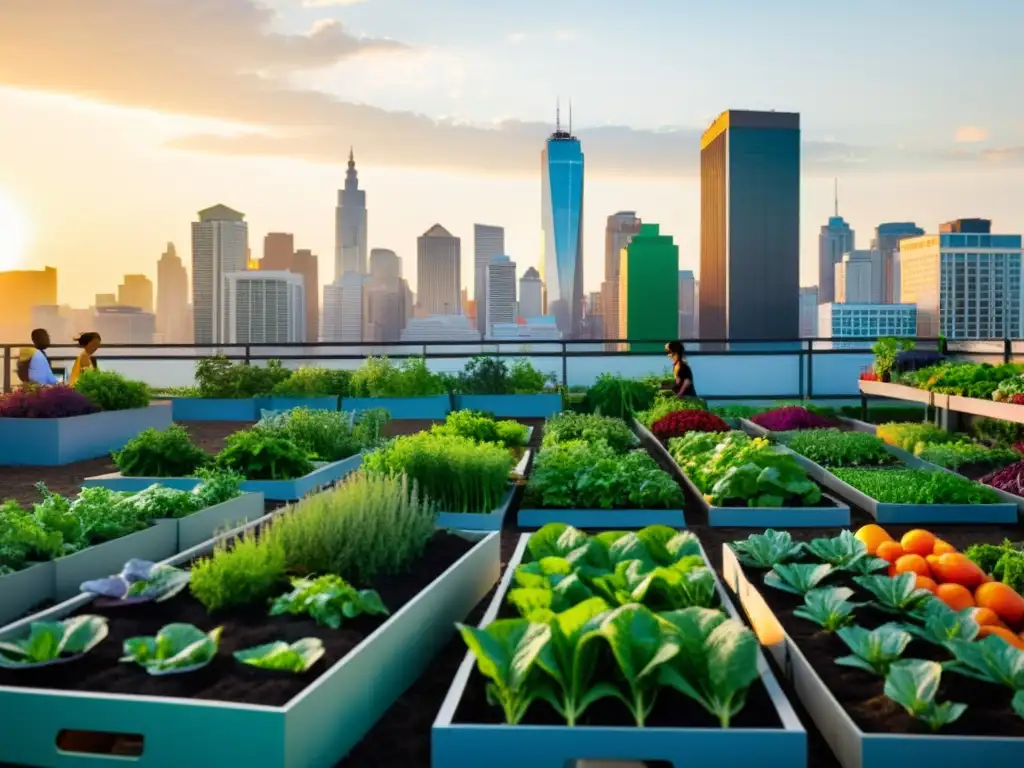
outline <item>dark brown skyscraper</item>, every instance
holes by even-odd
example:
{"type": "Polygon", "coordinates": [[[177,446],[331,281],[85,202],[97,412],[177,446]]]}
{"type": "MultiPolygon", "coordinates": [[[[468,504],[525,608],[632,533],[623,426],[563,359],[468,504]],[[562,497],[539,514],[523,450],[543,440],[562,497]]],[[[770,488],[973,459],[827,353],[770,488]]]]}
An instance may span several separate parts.
{"type": "Polygon", "coordinates": [[[700,333],[702,339],[798,339],[799,330],[800,123],[798,113],[727,110],[703,134],[701,149],[701,208],[700,333]]]}

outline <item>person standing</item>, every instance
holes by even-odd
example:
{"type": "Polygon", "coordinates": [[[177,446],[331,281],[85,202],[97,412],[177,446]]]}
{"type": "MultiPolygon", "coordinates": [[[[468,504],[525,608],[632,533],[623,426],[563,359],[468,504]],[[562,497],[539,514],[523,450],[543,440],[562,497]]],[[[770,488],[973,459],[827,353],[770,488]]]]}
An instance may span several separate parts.
{"type": "Polygon", "coordinates": [[[45,351],[50,345],[51,341],[48,333],[45,329],[34,329],[30,335],[34,346],[30,348],[25,348],[20,351],[17,366],[17,374],[23,383],[44,386],[56,385],[59,381],[53,371],[48,357],[45,351]]]}
{"type": "Polygon", "coordinates": [[[69,382],[70,386],[74,386],[78,379],[85,370],[93,369],[98,371],[98,366],[94,357],[95,352],[99,349],[101,342],[101,338],[99,334],[94,332],[88,332],[82,334],[74,340],[82,350],[76,359],[72,370],[69,382]]]}
{"type": "Polygon", "coordinates": [[[693,373],[686,359],[684,346],[681,341],[671,341],[665,347],[667,355],[672,362],[674,378],[672,390],[676,397],[683,398],[694,398],[698,397],[694,384],[693,373]]]}

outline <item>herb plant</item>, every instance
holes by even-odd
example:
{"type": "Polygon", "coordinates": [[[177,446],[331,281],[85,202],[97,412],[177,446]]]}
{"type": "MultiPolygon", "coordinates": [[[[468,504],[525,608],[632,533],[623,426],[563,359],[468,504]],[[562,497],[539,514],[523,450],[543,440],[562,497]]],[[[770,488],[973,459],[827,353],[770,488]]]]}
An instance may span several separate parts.
{"type": "Polygon", "coordinates": [[[290,440],[272,433],[254,429],[235,433],[227,438],[224,449],[215,457],[216,466],[222,469],[236,472],[251,480],[283,480],[299,478],[311,473],[314,469],[306,451],[290,440]]]}
{"type": "Polygon", "coordinates": [[[218,627],[207,633],[190,624],[173,623],[162,627],[155,636],[149,637],[144,636],[129,638],[124,641],[121,662],[134,662],[144,668],[151,675],[179,674],[197,670],[209,664],[215,657],[219,646],[222,628],[218,627]]]}
{"type": "Polygon", "coordinates": [[[936,444],[918,443],[914,449],[915,455],[933,464],[956,471],[971,465],[998,468],[1013,464],[1020,460],[1020,454],[1010,449],[989,447],[969,442],[936,444]]]}
{"type": "Polygon", "coordinates": [[[958,719],[967,710],[967,705],[961,703],[945,702],[940,703],[935,700],[937,695],[942,673],[942,665],[933,661],[917,660],[901,660],[891,664],[885,681],[884,692],[887,697],[904,708],[908,714],[927,725],[933,733],[958,719]]]}
{"type": "Polygon", "coordinates": [[[277,598],[270,608],[270,616],[286,614],[297,615],[308,615],[320,624],[336,630],[340,627],[344,619],[351,619],[363,615],[387,615],[388,611],[377,593],[372,590],[357,590],[338,575],[329,574],[313,578],[291,578],[292,591],[277,598]]]}
{"type": "Polygon", "coordinates": [[[215,356],[198,361],[195,370],[195,379],[199,396],[204,398],[237,399],[251,398],[271,393],[278,384],[289,378],[292,374],[289,370],[284,368],[278,360],[270,360],[264,365],[252,365],[241,362],[236,363],[231,361],[225,356],[215,356]]]}
{"type": "Polygon", "coordinates": [[[873,435],[859,432],[843,432],[837,429],[817,429],[779,434],[778,438],[793,451],[824,467],[845,467],[884,466],[898,463],[897,459],[887,451],[883,442],[873,435]]]}
{"type": "Polygon", "coordinates": [[[408,358],[396,366],[386,357],[369,357],[358,370],[354,372],[350,381],[351,397],[410,397],[446,394],[447,389],[444,379],[439,375],[429,370],[424,358],[408,358]]]}
{"type": "Polygon", "coordinates": [[[129,380],[116,372],[103,371],[93,368],[84,370],[75,385],[75,389],[104,411],[113,411],[144,408],[148,406],[150,401],[149,387],[143,382],[129,380]]]}
{"type": "Polygon", "coordinates": [[[290,441],[307,452],[313,460],[332,462],[348,458],[359,453],[364,446],[352,427],[353,416],[343,412],[298,407],[277,415],[271,419],[264,418],[255,426],[254,431],[290,441]]]}
{"type": "Polygon", "coordinates": [[[290,644],[280,641],[235,651],[233,655],[237,661],[250,666],[266,670],[291,672],[297,674],[305,672],[324,655],[323,643],[319,638],[307,637],[290,644]]]}
{"type": "Polygon", "coordinates": [[[0,418],[31,418],[36,419],[67,418],[86,415],[98,412],[100,408],[81,393],[63,384],[45,387],[24,387],[9,393],[0,393],[0,418]]]}
{"type": "Polygon", "coordinates": [[[907,423],[897,422],[879,425],[876,433],[878,438],[889,444],[908,452],[914,452],[916,447],[919,443],[928,444],[940,444],[957,442],[963,438],[927,423],[907,423]]]}
{"type": "Polygon", "coordinates": [[[681,398],[674,396],[669,396],[663,392],[659,392],[654,402],[649,409],[636,413],[635,418],[650,429],[653,424],[672,413],[682,411],[708,411],[706,403],[698,398],[681,398]]]}
{"type": "Polygon", "coordinates": [[[276,383],[269,392],[274,395],[286,397],[304,397],[347,396],[349,392],[349,384],[352,377],[352,372],[345,370],[340,370],[311,366],[303,366],[289,373],[288,377],[276,383]]]}
{"type": "Polygon", "coordinates": [[[446,418],[443,424],[434,426],[431,432],[443,435],[455,435],[472,439],[477,442],[499,443],[509,448],[524,447],[527,441],[528,427],[515,421],[499,421],[484,414],[468,410],[452,411],[446,418]]]}
{"type": "Polygon", "coordinates": [[[984,572],[989,573],[998,581],[1006,584],[1019,593],[1024,593],[1024,545],[1015,545],[1008,540],[1004,540],[1001,545],[979,544],[970,546],[964,554],[981,568],[984,572]]]}
{"type": "Polygon", "coordinates": [[[543,446],[580,440],[587,442],[604,441],[615,453],[623,453],[636,447],[637,439],[626,423],[620,419],[588,414],[582,414],[571,412],[563,412],[548,420],[544,427],[543,446]]]}
{"type": "Polygon", "coordinates": [[[106,618],[99,616],[81,615],[61,621],[31,622],[27,637],[10,641],[0,641],[0,668],[28,668],[54,665],[87,653],[106,638],[109,630],[106,618]]]}
{"type": "Polygon", "coordinates": [[[999,497],[989,488],[957,475],[939,471],[908,469],[869,469],[837,468],[832,471],[839,479],[881,503],[928,504],[990,504],[999,502],[999,497]]]}
{"type": "Polygon", "coordinates": [[[231,608],[242,607],[268,599],[285,580],[286,561],[284,548],[275,536],[272,526],[262,531],[258,540],[253,536],[237,536],[230,540],[222,540],[216,544],[213,553],[193,564],[190,573],[190,592],[210,612],[231,608]]]}
{"type": "Polygon", "coordinates": [[[124,477],[151,477],[158,478],[191,476],[210,459],[206,453],[194,445],[187,430],[179,425],[172,425],[163,430],[146,429],[133,438],[119,451],[113,453],[114,464],[124,477]]]}
{"type": "Polygon", "coordinates": [[[598,376],[594,384],[588,389],[587,396],[595,414],[622,419],[634,413],[647,410],[653,403],[658,390],[652,382],[635,380],[612,374],[605,373],[598,376]]]}

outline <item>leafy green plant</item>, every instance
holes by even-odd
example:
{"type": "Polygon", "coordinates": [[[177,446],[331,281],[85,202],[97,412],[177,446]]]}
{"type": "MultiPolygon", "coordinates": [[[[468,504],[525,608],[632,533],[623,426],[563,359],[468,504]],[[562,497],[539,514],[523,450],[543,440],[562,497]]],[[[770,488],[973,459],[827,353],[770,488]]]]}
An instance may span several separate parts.
{"type": "Polygon", "coordinates": [[[24,509],[15,501],[9,500],[0,504],[0,575],[4,575],[23,568],[34,562],[49,560],[62,554],[64,549],[64,539],[60,532],[47,527],[30,512],[24,509]]]}
{"type": "Polygon", "coordinates": [[[774,588],[795,594],[804,595],[811,590],[816,588],[823,580],[833,573],[833,566],[826,564],[776,564],[764,577],[764,583],[774,588]]]}
{"type": "Polygon", "coordinates": [[[291,672],[297,674],[305,672],[323,656],[324,652],[323,642],[319,638],[307,637],[290,644],[280,641],[235,651],[233,655],[236,660],[247,665],[266,670],[291,672]]]}
{"type": "Polygon", "coordinates": [[[352,372],[345,370],[338,370],[312,366],[303,366],[289,373],[287,378],[275,384],[271,390],[271,394],[287,397],[312,397],[335,396],[344,397],[349,395],[349,384],[352,377],[352,372]]]}
{"type": "Polygon", "coordinates": [[[478,442],[498,443],[510,448],[526,446],[528,427],[515,421],[499,421],[484,414],[468,410],[460,410],[449,413],[443,424],[434,426],[431,432],[441,435],[454,435],[468,438],[478,442]]]}
{"type": "Polygon", "coordinates": [[[821,538],[812,540],[807,546],[810,553],[839,570],[851,570],[857,562],[867,555],[867,546],[849,530],[842,530],[838,536],[831,538],[821,538]]]}
{"type": "Polygon", "coordinates": [[[853,577],[855,582],[874,596],[877,607],[887,612],[901,614],[911,613],[922,607],[924,603],[932,598],[932,593],[927,590],[916,588],[916,573],[905,572],[892,577],[885,575],[874,575],[853,577]]]}
{"type": "Polygon", "coordinates": [[[283,480],[299,478],[311,473],[314,469],[306,451],[290,440],[271,433],[256,429],[234,433],[226,439],[224,448],[215,458],[216,467],[236,472],[251,480],[283,480]]]}
{"type": "Polygon", "coordinates": [[[283,548],[289,569],[300,574],[323,573],[339,574],[353,583],[370,584],[380,577],[394,575],[407,571],[411,564],[422,555],[435,532],[436,510],[405,477],[373,475],[358,471],[333,489],[310,496],[297,503],[288,514],[274,522],[274,536],[283,548]]]}
{"type": "Polygon", "coordinates": [[[410,397],[447,394],[448,389],[444,379],[439,375],[430,371],[424,358],[407,358],[398,367],[385,357],[381,358],[369,357],[353,374],[350,383],[351,397],[410,397]]]}
{"type": "Polygon", "coordinates": [[[468,362],[458,378],[458,389],[462,394],[473,395],[501,395],[510,393],[509,373],[507,363],[499,358],[486,355],[480,355],[474,357],[468,362]]]}
{"type": "Polygon", "coordinates": [[[370,590],[357,590],[338,575],[328,574],[314,578],[291,578],[292,591],[277,598],[271,606],[270,615],[308,615],[320,624],[337,630],[345,619],[351,619],[363,615],[388,615],[388,611],[377,592],[370,590]]]}
{"type": "Polygon", "coordinates": [[[904,423],[896,422],[879,425],[876,432],[878,438],[891,445],[908,452],[913,452],[918,444],[938,444],[960,442],[963,438],[927,423],[904,423]]]}
{"type": "Polygon", "coordinates": [[[74,551],[89,546],[110,541],[147,528],[151,522],[144,509],[140,510],[130,503],[123,503],[131,495],[100,487],[87,487],[82,489],[78,496],[71,504],[70,510],[80,521],[82,528],[82,539],[74,542],[65,542],[66,548],[74,551]]]}
{"type": "Polygon", "coordinates": [[[113,411],[144,408],[148,406],[150,401],[149,387],[143,382],[130,380],[117,373],[93,368],[84,370],[73,388],[104,411],[113,411]]]}
{"type": "Polygon", "coordinates": [[[141,636],[126,639],[123,644],[122,662],[134,662],[144,668],[151,675],[179,674],[194,671],[208,665],[215,658],[219,645],[223,627],[217,627],[207,633],[190,624],[182,623],[173,623],[165,626],[153,637],[141,636]]]}
{"type": "Polygon", "coordinates": [[[898,660],[911,641],[912,636],[897,625],[886,624],[870,631],[856,625],[841,628],[836,631],[838,636],[854,654],[836,658],[835,664],[860,669],[873,674],[884,676],[888,674],[891,665],[898,660]]]}
{"type": "Polygon", "coordinates": [[[924,460],[939,466],[956,471],[969,465],[983,466],[987,468],[999,468],[1015,463],[1021,459],[1021,455],[1011,449],[1001,448],[993,448],[973,443],[962,442],[939,444],[918,443],[914,449],[914,454],[924,460]]]}
{"type": "Polygon", "coordinates": [[[219,542],[211,555],[196,562],[191,569],[190,592],[209,612],[250,605],[266,600],[284,582],[286,566],[285,552],[272,527],[262,530],[259,539],[252,536],[239,536],[219,542]]]}
{"type": "Polygon", "coordinates": [[[934,732],[958,719],[967,710],[967,705],[961,703],[945,702],[940,703],[935,700],[941,680],[942,665],[933,661],[917,660],[901,660],[891,664],[885,681],[884,692],[887,697],[904,708],[910,716],[924,723],[934,732]]]}
{"type": "Polygon", "coordinates": [[[650,429],[652,425],[669,414],[679,411],[697,410],[708,411],[706,403],[698,398],[681,398],[667,395],[659,392],[651,407],[635,414],[635,418],[650,429]]]}
{"type": "Polygon", "coordinates": [[[830,467],[884,466],[898,463],[897,459],[886,450],[884,442],[873,435],[859,432],[843,432],[837,429],[815,429],[777,434],[777,438],[795,452],[822,466],[830,467]]]}
{"type": "Polygon", "coordinates": [[[963,553],[984,571],[991,574],[995,579],[1008,585],[1019,593],[1024,593],[1024,546],[1015,546],[1010,540],[1004,540],[1000,545],[982,544],[972,545],[963,553]]]}
{"type": "Polygon", "coordinates": [[[887,337],[879,339],[871,348],[875,356],[874,369],[880,381],[888,381],[898,356],[902,352],[914,349],[916,343],[912,340],[887,337]]]}
{"type": "Polygon", "coordinates": [[[188,585],[190,578],[189,572],[172,566],[139,559],[130,559],[119,574],[100,579],[83,582],[80,586],[82,592],[113,599],[123,600],[127,603],[163,602],[180,593],[188,585]]]}
{"type": "Polygon", "coordinates": [[[250,398],[271,393],[278,384],[289,378],[292,374],[290,370],[284,368],[279,360],[268,360],[265,365],[252,365],[245,363],[233,363],[224,355],[201,359],[196,364],[195,373],[196,387],[200,397],[207,398],[238,399],[250,398]]]}
{"type": "Polygon", "coordinates": [[[920,612],[921,626],[913,624],[905,624],[904,629],[916,637],[936,645],[944,647],[947,642],[955,639],[973,641],[979,633],[981,627],[974,618],[975,608],[969,608],[956,611],[940,599],[929,599],[924,601],[920,612]]]}
{"type": "Polygon", "coordinates": [[[833,474],[842,481],[881,503],[924,504],[990,504],[997,503],[1001,500],[992,489],[959,476],[945,472],[909,469],[834,469],[833,474]]]}
{"type": "Polygon", "coordinates": [[[605,373],[598,376],[595,382],[588,390],[587,396],[595,414],[623,419],[634,413],[646,410],[650,408],[658,391],[657,386],[649,381],[640,381],[611,374],[605,373]]]}
{"type": "Polygon", "coordinates": [[[0,668],[27,668],[47,666],[60,663],[87,653],[107,637],[109,629],[106,618],[92,615],[81,615],[61,621],[31,622],[27,637],[8,641],[0,641],[0,668]]]}
{"type": "Polygon", "coordinates": [[[543,446],[581,440],[587,442],[604,441],[615,453],[623,453],[636,447],[637,439],[627,424],[620,419],[597,415],[563,412],[549,419],[544,426],[543,446]]]}
{"type": "Polygon", "coordinates": [[[197,498],[196,508],[203,509],[218,505],[234,498],[240,495],[242,484],[245,478],[239,473],[207,467],[198,470],[193,474],[202,481],[192,492],[197,498]]]}
{"type": "Polygon", "coordinates": [[[792,536],[788,531],[777,531],[768,528],[763,534],[750,534],[747,539],[733,542],[731,546],[741,563],[748,566],[764,569],[772,569],[777,565],[787,563],[800,558],[804,552],[804,544],[793,541],[792,536]]]}
{"type": "Polygon", "coordinates": [[[953,654],[955,661],[945,667],[950,671],[996,685],[1006,686],[1018,694],[1024,691],[1024,652],[996,636],[988,636],[980,640],[970,641],[955,639],[949,641],[945,647],[953,654]]]}
{"type": "Polygon", "coordinates": [[[119,451],[113,453],[113,462],[124,477],[189,477],[210,460],[207,454],[195,445],[186,429],[179,425],[172,425],[163,430],[146,429],[133,438],[119,451]]]}
{"type": "Polygon", "coordinates": [[[190,492],[169,488],[155,484],[143,490],[126,498],[119,503],[135,510],[140,520],[152,520],[178,518],[185,517],[199,510],[200,497],[190,492]]]}
{"type": "Polygon", "coordinates": [[[827,632],[831,633],[848,624],[853,620],[853,612],[857,605],[849,601],[854,591],[846,587],[833,587],[820,589],[811,589],[804,594],[804,605],[794,610],[794,615],[819,625],[827,632]]]}
{"type": "Polygon", "coordinates": [[[315,461],[333,462],[348,458],[359,453],[364,447],[353,430],[351,413],[297,407],[269,419],[265,417],[254,427],[255,431],[290,441],[307,452],[315,461]]]}
{"type": "Polygon", "coordinates": [[[353,418],[352,433],[364,450],[368,450],[378,447],[384,439],[384,428],[390,420],[390,413],[385,409],[369,409],[356,413],[353,418]]]}
{"type": "Polygon", "coordinates": [[[537,369],[526,358],[518,358],[513,360],[509,369],[508,380],[508,386],[513,394],[534,394],[542,392],[556,381],[554,374],[545,374],[537,369]]]}

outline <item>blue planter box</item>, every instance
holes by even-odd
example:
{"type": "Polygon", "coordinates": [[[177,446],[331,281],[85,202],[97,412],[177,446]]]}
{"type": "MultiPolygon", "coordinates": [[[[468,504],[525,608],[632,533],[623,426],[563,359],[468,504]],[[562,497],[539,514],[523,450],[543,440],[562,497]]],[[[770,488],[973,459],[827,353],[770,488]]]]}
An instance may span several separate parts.
{"type": "Polygon", "coordinates": [[[145,408],[116,411],[102,411],[94,414],[56,419],[0,418],[0,466],[58,466],[101,457],[124,447],[126,443],[147,428],[164,429],[172,424],[172,406],[166,402],[154,402],[145,408]]]}
{"type": "Polygon", "coordinates": [[[260,419],[260,411],[264,410],[273,411],[285,411],[300,407],[304,407],[313,410],[320,410],[335,411],[339,410],[339,398],[335,396],[311,397],[293,397],[274,396],[256,398],[256,418],[260,419]]]}
{"type": "Polygon", "coordinates": [[[686,524],[683,510],[606,509],[552,509],[520,508],[517,521],[520,528],[536,529],[550,523],[564,523],[573,527],[584,529],[627,530],[639,529],[653,525],[663,525],[675,528],[685,528],[686,524]]]}
{"type": "Polygon", "coordinates": [[[500,418],[549,418],[562,411],[562,396],[556,393],[542,393],[538,394],[478,395],[459,395],[455,397],[455,409],[467,409],[489,413],[500,418]]]}
{"type": "Polygon", "coordinates": [[[251,398],[235,399],[184,397],[167,398],[172,402],[174,421],[194,421],[198,422],[213,421],[237,421],[252,422],[258,420],[258,413],[255,400],[251,398]]]}
{"type": "Polygon", "coordinates": [[[388,411],[392,419],[427,420],[444,420],[451,410],[451,398],[447,395],[403,398],[341,398],[341,410],[358,412],[374,409],[383,409],[388,411]]]}
{"type": "MultiPolygon", "coordinates": [[[[267,501],[292,501],[300,499],[312,492],[338,481],[359,468],[362,462],[362,455],[356,455],[343,460],[322,465],[306,476],[290,480],[245,480],[242,485],[242,491],[248,493],[261,493],[267,501]]],[[[126,492],[138,492],[154,484],[181,490],[192,490],[202,481],[197,478],[161,478],[123,477],[119,472],[85,479],[83,487],[98,486],[126,492]]]]}
{"type": "Polygon", "coordinates": [[[437,527],[455,530],[487,532],[501,530],[514,493],[514,485],[510,487],[501,504],[489,513],[468,513],[440,512],[438,516],[437,527]]]}

